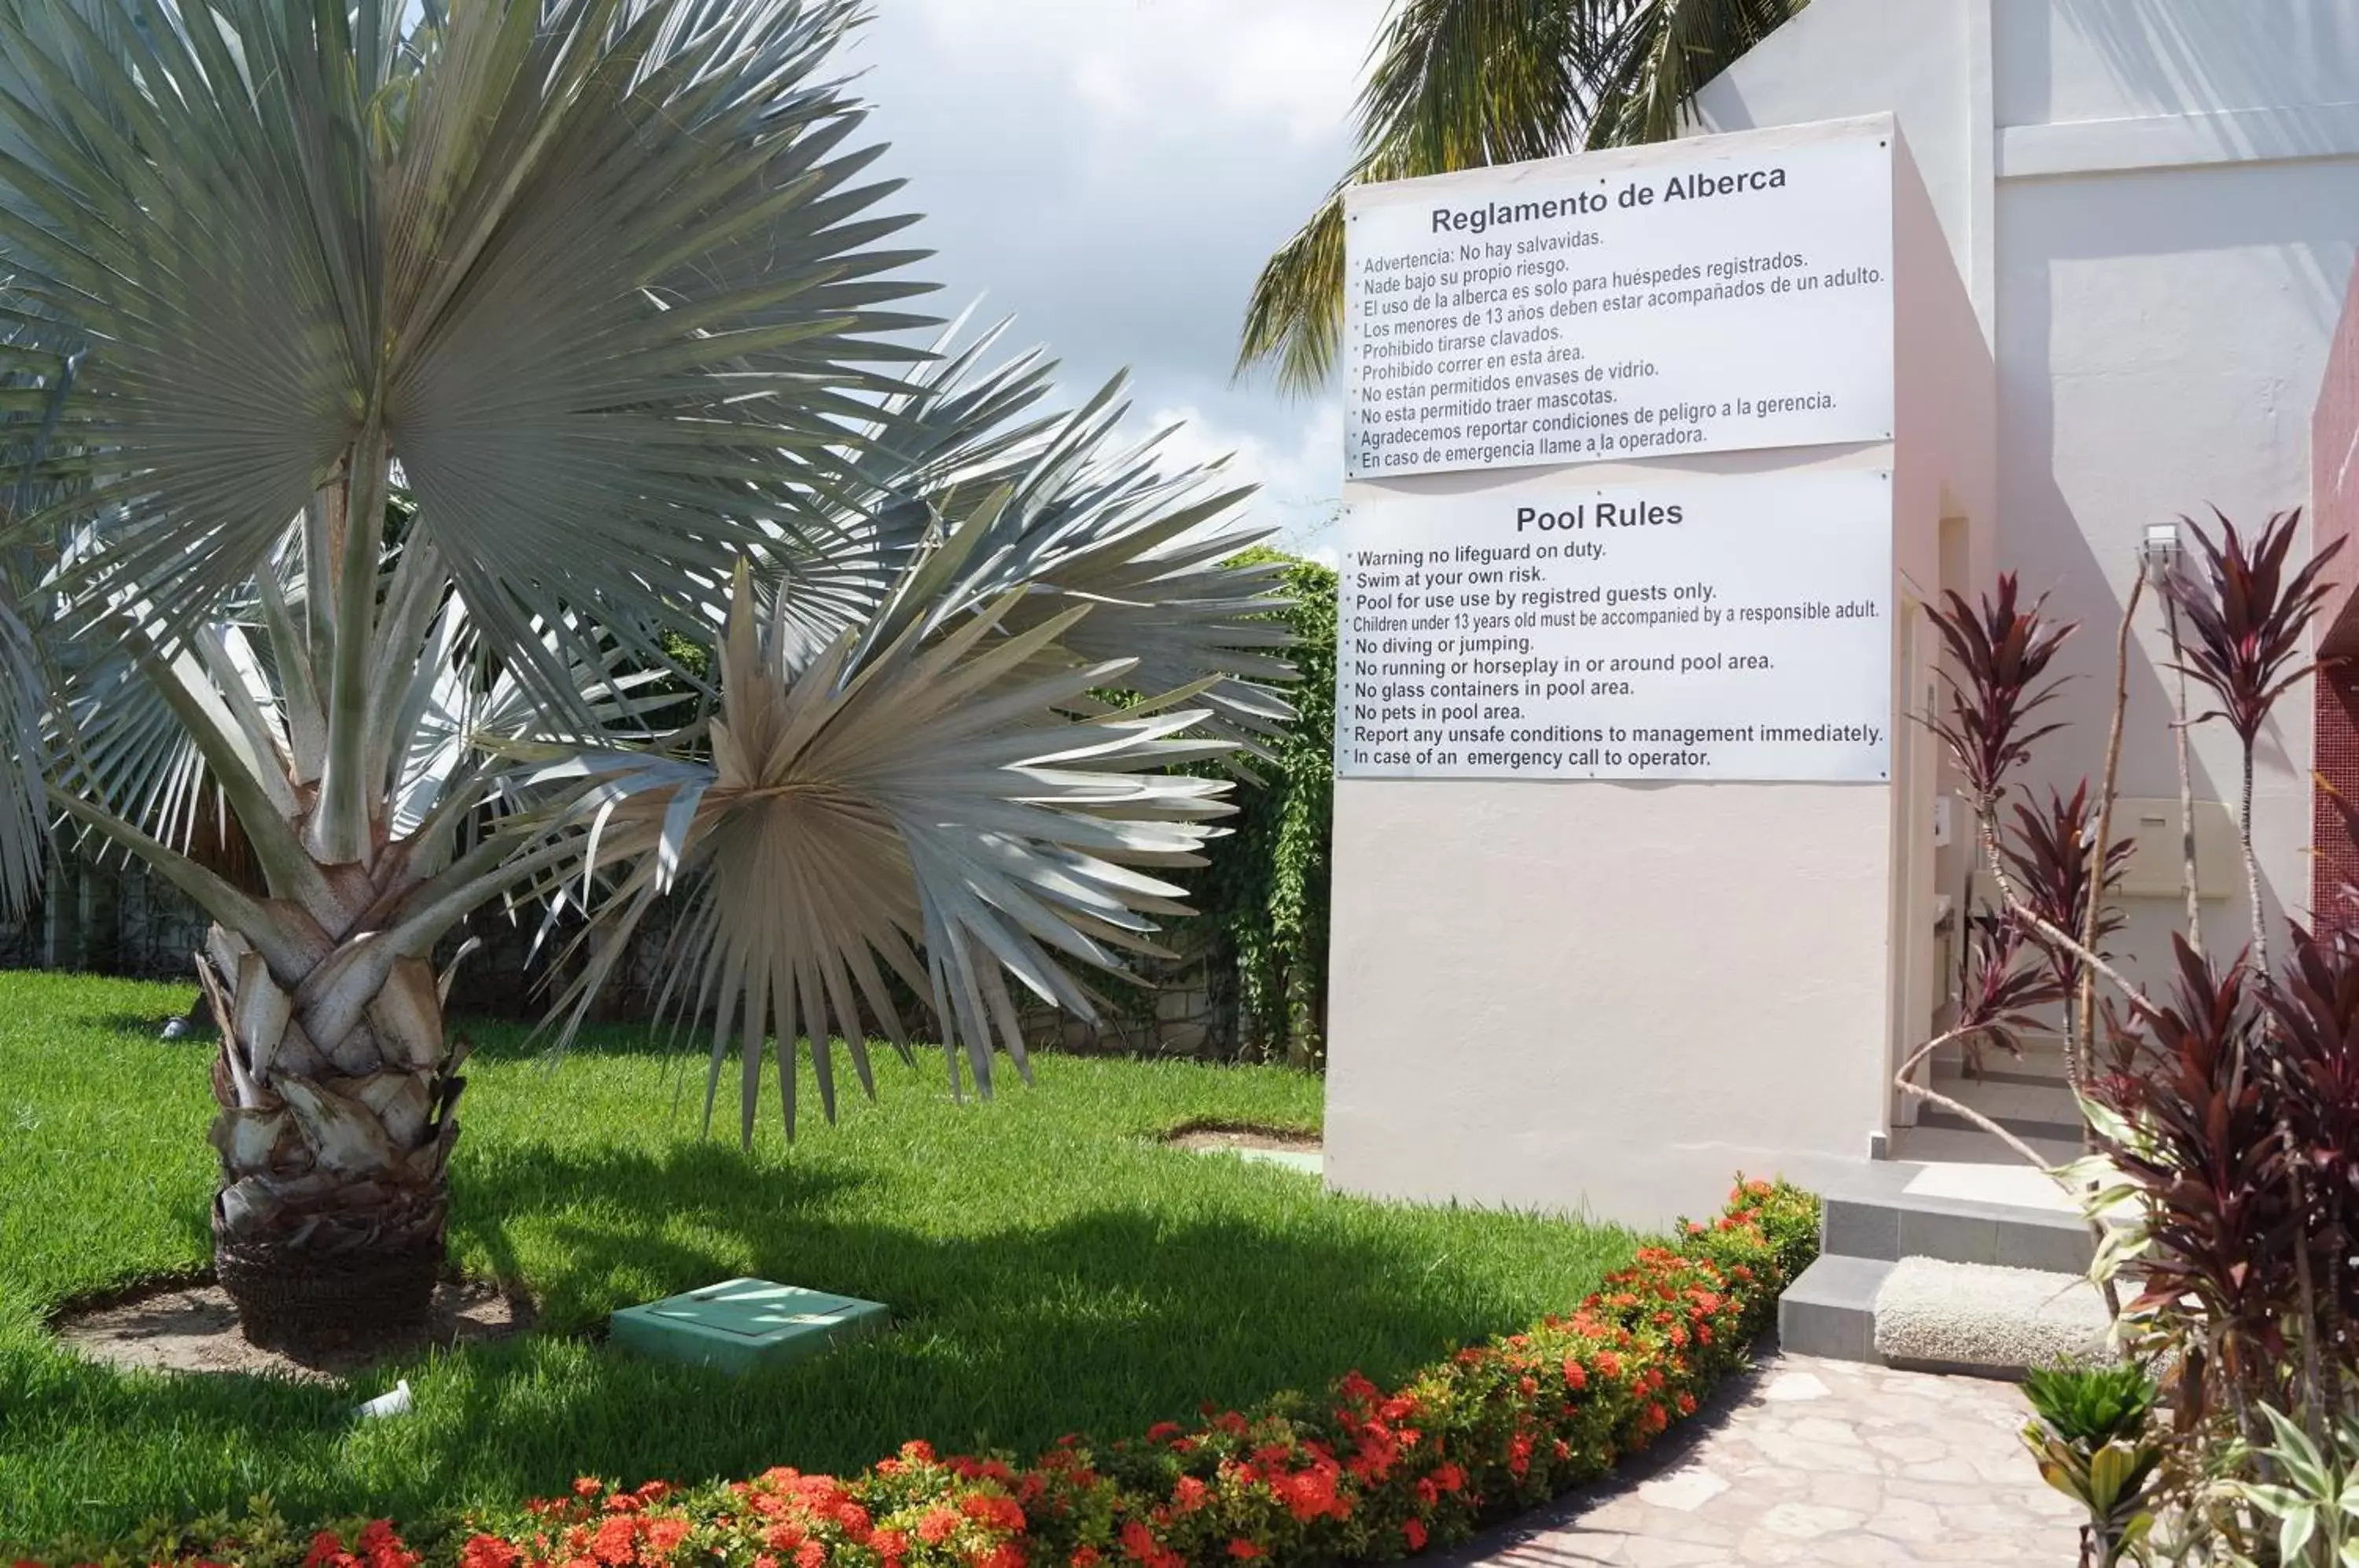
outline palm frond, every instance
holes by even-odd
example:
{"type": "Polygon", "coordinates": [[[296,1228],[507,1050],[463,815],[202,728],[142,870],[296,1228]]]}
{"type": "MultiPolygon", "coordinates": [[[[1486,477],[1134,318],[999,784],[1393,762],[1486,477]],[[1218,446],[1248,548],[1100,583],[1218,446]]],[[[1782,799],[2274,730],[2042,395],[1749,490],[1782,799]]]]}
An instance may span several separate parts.
{"type": "MultiPolygon", "coordinates": [[[[162,867],[265,966],[314,1040],[356,1040],[390,985],[416,1002],[435,940],[495,898],[587,906],[618,935],[684,887],[669,1005],[741,1046],[750,1114],[766,1037],[811,1035],[832,1111],[831,1022],[859,1046],[869,1018],[905,1039],[887,974],[929,999],[954,1066],[988,1090],[995,1045],[1024,1060],[1010,975],[1037,997],[1087,1015],[1091,996],[1064,965],[1117,969],[1180,905],[1166,869],[1196,863],[1226,783],[1168,771],[1254,746],[1289,713],[1274,572],[1235,560],[1258,536],[1233,520],[1245,491],[1117,437],[1127,410],[1118,381],[1070,414],[1042,411],[1052,366],[1035,354],[988,364],[995,337],[912,347],[904,265],[851,101],[821,72],[856,8],[849,0],[493,0],[452,12],[272,0],[0,0],[0,454],[40,497],[24,529],[68,541],[44,586],[82,637],[56,712],[61,806],[79,825],[162,867]],[[230,887],[173,847],[212,800],[245,826],[267,897],[230,887]],[[716,712],[667,735],[651,719],[679,703],[679,640],[719,647],[716,712]]],[[[387,1027],[415,1052],[439,1039],[422,1005],[387,1027]]],[[[586,1001],[618,941],[560,1002],[586,1001]]]]}
{"type": "Polygon", "coordinates": [[[1675,138],[1688,121],[1693,94],[1805,5],[1808,0],[1642,0],[1614,7],[1601,7],[1595,20],[1597,31],[1589,38],[1594,106],[1582,143],[1591,148],[1658,142],[1675,138]]]}
{"type": "Polygon", "coordinates": [[[1808,0],[1397,0],[1374,48],[1356,108],[1358,149],[1353,167],[1318,212],[1264,264],[1248,302],[1234,374],[1274,362],[1279,388],[1298,394],[1317,390],[1332,373],[1340,350],[1345,284],[1342,190],[1349,185],[1437,174],[1594,147],[1667,140],[1679,133],[1695,92],[1804,6],[1808,0]]]}
{"type": "Polygon", "coordinates": [[[1341,351],[1346,286],[1343,202],[1341,189],[1330,195],[1309,222],[1264,264],[1251,293],[1233,376],[1243,376],[1257,364],[1275,361],[1277,384],[1282,391],[1298,395],[1313,394],[1324,384],[1341,351]]]}
{"type": "MultiPolygon", "coordinates": [[[[622,751],[589,752],[543,771],[543,781],[595,780],[563,818],[592,843],[581,859],[585,878],[602,858],[629,866],[597,912],[608,937],[564,999],[578,1012],[603,982],[614,953],[676,880],[686,889],[661,1005],[712,1025],[707,1117],[729,1052],[740,1056],[742,1136],[751,1139],[767,1038],[777,1039],[782,1117],[793,1131],[796,1039],[809,1038],[826,1115],[836,1114],[831,1025],[865,1086],[868,1020],[875,1019],[905,1049],[908,1036],[886,973],[931,1000],[956,1088],[962,1058],[980,1092],[990,1093],[995,1041],[1028,1072],[1007,974],[1038,997],[1087,1017],[1092,1004],[1059,960],[1114,968],[1123,951],[1152,951],[1153,915],[1177,912],[1182,890],[1143,869],[1197,864],[1226,784],[1158,771],[1221,750],[1219,744],[1180,738],[1204,715],[1178,704],[1065,723],[1059,710],[1086,691],[1128,675],[1126,664],[1074,665],[1043,677],[1038,659],[1090,611],[1078,605],[1020,633],[1006,626],[1014,593],[933,636],[917,620],[880,645],[844,636],[809,666],[794,667],[795,629],[762,611],[741,577],[722,655],[722,713],[710,728],[710,762],[622,751]]],[[[970,536],[989,527],[987,513],[963,526],[970,536]]]]}
{"type": "Polygon", "coordinates": [[[1540,158],[1573,149],[1593,98],[1593,59],[1600,5],[1563,0],[1402,0],[1378,40],[1356,106],[1364,165],[1380,154],[1400,166],[1391,179],[1540,158]]]}
{"type": "Polygon", "coordinates": [[[934,615],[943,618],[1022,591],[1007,619],[1011,630],[1027,629],[1078,605],[1092,611],[1060,643],[1071,655],[1085,659],[1135,659],[1132,691],[1150,693],[1201,685],[1210,734],[1251,748],[1294,713],[1278,689],[1295,676],[1283,653],[1291,639],[1269,614],[1279,606],[1277,561],[1241,565],[1235,559],[1269,536],[1234,518],[1250,488],[1223,485],[1218,464],[1165,472],[1158,463],[1159,435],[1124,448],[1114,443],[1129,409],[1118,377],[1048,432],[1021,460],[944,493],[941,508],[957,514],[981,506],[984,484],[1004,491],[963,569],[937,602],[934,615]]]}
{"type": "Polygon", "coordinates": [[[397,462],[418,501],[417,529],[446,560],[481,636],[548,702],[568,701],[565,661],[546,652],[543,632],[588,611],[631,637],[651,621],[685,626],[722,596],[731,563],[802,517],[772,484],[781,453],[821,446],[869,417],[895,366],[919,354],[890,336],[920,320],[883,307],[926,286],[891,275],[913,256],[878,244],[909,220],[870,212],[892,184],[862,180],[877,149],[846,150],[860,114],[819,71],[855,8],[838,0],[706,6],[618,0],[498,0],[426,22],[394,48],[342,12],[256,0],[212,0],[157,11],[134,0],[84,0],[92,27],[35,0],[0,0],[0,132],[37,156],[0,156],[0,270],[15,298],[0,312],[67,321],[92,348],[44,474],[84,481],[72,510],[107,528],[111,571],[133,580],[175,635],[199,625],[255,572],[322,488],[369,462],[397,462]]]}

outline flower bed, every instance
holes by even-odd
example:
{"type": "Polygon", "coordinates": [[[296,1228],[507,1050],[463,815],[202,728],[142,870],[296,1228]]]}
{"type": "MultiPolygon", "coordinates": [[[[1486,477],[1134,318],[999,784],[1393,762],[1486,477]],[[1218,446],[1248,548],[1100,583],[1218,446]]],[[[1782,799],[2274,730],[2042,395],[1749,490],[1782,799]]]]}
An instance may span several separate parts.
{"type": "Polygon", "coordinates": [[[1651,1247],[1571,1313],[1456,1353],[1387,1391],[1352,1373],[1321,1401],[1282,1396],[1252,1413],[1214,1411],[1102,1447],[1075,1434],[1025,1466],[999,1458],[942,1457],[921,1441],[848,1479],[777,1468],[747,1481],[677,1487],[658,1480],[631,1490],[586,1477],[567,1496],[450,1528],[421,1527],[408,1542],[389,1521],[356,1522],[303,1536],[268,1516],[156,1531],[124,1554],[127,1560],[275,1568],[413,1568],[429,1559],[467,1568],[1224,1568],[1245,1562],[1382,1562],[1467,1537],[1482,1525],[1602,1475],[1687,1415],[1773,1319],[1777,1295],[1817,1248],[1817,1202],[1783,1183],[1741,1182],[1716,1223],[1684,1225],[1676,1248],[1651,1247]]]}

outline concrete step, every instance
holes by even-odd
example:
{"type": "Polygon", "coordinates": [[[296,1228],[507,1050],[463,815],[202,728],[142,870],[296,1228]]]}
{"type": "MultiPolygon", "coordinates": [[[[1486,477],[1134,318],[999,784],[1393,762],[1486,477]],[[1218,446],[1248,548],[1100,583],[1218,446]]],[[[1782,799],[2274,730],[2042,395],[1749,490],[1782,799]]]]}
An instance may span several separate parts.
{"type": "Polygon", "coordinates": [[[2108,1322],[2101,1296],[2082,1276],[1912,1258],[1894,1261],[1823,1254],[1790,1286],[1779,1304],[1780,1347],[1787,1353],[1920,1370],[2016,1378],[2033,1367],[2105,1359],[2108,1322]]]}
{"type": "Polygon", "coordinates": [[[1880,1284],[1873,1306],[1873,1357],[1881,1364],[1908,1368],[2017,1377],[2027,1369],[2068,1363],[2096,1364],[2105,1359],[2109,1321],[2099,1292],[2078,1274],[1907,1257],[1892,1265],[1880,1284]]]}
{"type": "MultiPolygon", "coordinates": [[[[1917,1127],[1896,1128],[1890,1139],[1888,1160],[1878,1162],[1940,1164],[1972,1163],[2023,1167],[2023,1157],[1984,1131],[1968,1124],[1945,1126],[1921,1123],[1917,1127]]],[[[2026,1138],[2035,1153],[2052,1165],[2060,1165],[2080,1158],[2082,1152],[2077,1128],[2070,1139],[2036,1136],[2026,1138]]]]}
{"type": "Polygon", "coordinates": [[[1937,1083],[1952,1082],[2006,1083],[2056,1090],[2070,1096],[2070,1083],[2059,1056],[2012,1058],[1995,1052],[1985,1053],[1981,1073],[1969,1074],[1962,1060],[1936,1059],[1933,1074],[1937,1083]]]}
{"type": "MultiPolygon", "coordinates": [[[[1989,1118],[2019,1138],[2076,1143],[2082,1135],[2082,1117],[2068,1087],[2060,1079],[2052,1081],[2028,1075],[1969,1077],[1937,1068],[1930,1086],[1948,1098],[1989,1118]]],[[[1956,1130],[1981,1131],[1971,1116],[1929,1102],[1919,1102],[1918,1125],[1956,1130]]]]}
{"type": "MultiPolygon", "coordinates": [[[[2107,1323],[2100,1296],[2084,1279],[2096,1243],[2073,1197],[2047,1174],[2008,1153],[2006,1163],[1871,1161],[1823,1192],[1822,1252],[1780,1302],[1780,1333],[1787,1348],[1800,1354],[1911,1367],[2012,1377],[2030,1368],[2102,1352],[2107,1323]]],[[[1903,1130],[1918,1147],[1944,1138],[2006,1152],[1989,1135],[1921,1127],[1903,1130]]],[[[2076,1149],[2059,1145],[2059,1162],[2076,1149]]]]}
{"type": "Polygon", "coordinates": [[[1782,1349],[1789,1353],[1852,1362],[1876,1362],[1875,1305],[1878,1291],[1896,1265],[1892,1260],[1872,1259],[1822,1253],[1787,1290],[1779,1301],[1779,1337],[1782,1349]]]}
{"type": "MultiPolygon", "coordinates": [[[[2076,1142],[2082,1130],[2078,1122],[2038,1120],[2005,1116],[1988,1118],[2011,1134],[2035,1145],[2051,1143],[2068,1146],[2076,1142]]],[[[1969,1116],[1930,1105],[1919,1112],[1918,1126],[1989,1137],[1988,1131],[1969,1116]]]]}
{"type": "MultiPolygon", "coordinates": [[[[1980,1054],[1981,1072],[1978,1076],[1988,1081],[2025,1083],[2037,1086],[2067,1084],[2061,1040],[2026,1039],[2019,1055],[1995,1049],[1984,1049],[1980,1054]]],[[[1937,1053],[1933,1061],[1936,1077],[1964,1077],[1965,1053],[1960,1050],[1951,1050],[1937,1053]]]]}
{"type": "Polygon", "coordinates": [[[2053,1181],[2018,1162],[2014,1166],[1962,1164],[1937,1166],[1875,1161],[1823,1194],[1822,1249],[1828,1254],[1886,1261],[1919,1256],[1941,1261],[2084,1273],[2093,1257],[2094,1240],[2068,1197],[2053,1181]]]}
{"type": "Polygon", "coordinates": [[[2069,1088],[2061,1083],[2028,1082],[1995,1078],[1975,1079],[1937,1074],[1931,1084],[1936,1091],[1995,1119],[2054,1123],[2072,1127],[2076,1137],[2081,1117],[2069,1088]]]}

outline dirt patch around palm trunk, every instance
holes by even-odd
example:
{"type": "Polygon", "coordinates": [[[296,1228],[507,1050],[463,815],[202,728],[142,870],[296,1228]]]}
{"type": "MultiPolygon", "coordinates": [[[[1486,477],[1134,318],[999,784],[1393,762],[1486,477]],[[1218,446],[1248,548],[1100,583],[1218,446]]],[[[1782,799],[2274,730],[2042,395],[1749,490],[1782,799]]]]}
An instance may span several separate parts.
{"type": "Polygon", "coordinates": [[[1200,1124],[1177,1129],[1166,1136],[1165,1141],[1175,1147],[1194,1149],[1225,1149],[1316,1153],[1322,1150],[1322,1139],[1319,1133],[1245,1126],[1200,1124]]]}
{"type": "Polygon", "coordinates": [[[68,1310],[52,1322],[52,1331],[62,1345],[87,1359],[128,1369],[278,1377],[314,1383],[340,1381],[429,1347],[447,1348],[497,1341],[529,1330],[536,1315],[528,1297],[484,1280],[446,1280],[437,1287],[429,1326],[420,1334],[362,1348],[300,1356],[255,1346],[245,1338],[227,1291],[209,1280],[183,1280],[125,1291],[68,1310]]]}

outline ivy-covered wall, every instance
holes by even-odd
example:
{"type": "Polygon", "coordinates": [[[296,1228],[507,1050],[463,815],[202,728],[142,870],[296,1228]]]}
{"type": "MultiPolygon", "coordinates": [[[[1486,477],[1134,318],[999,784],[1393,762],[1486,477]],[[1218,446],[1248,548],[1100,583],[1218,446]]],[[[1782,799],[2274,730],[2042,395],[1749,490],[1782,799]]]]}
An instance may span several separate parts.
{"type": "Polygon", "coordinates": [[[1293,693],[1299,719],[1267,762],[1256,766],[1258,782],[1240,787],[1234,835],[1214,844],[1212,864],[1196,877],[1198,914],[1190,929],[1229,968],[1234,991],[1234,1055],[1313,1067],[1322,1064],[1326,1004],[1338,577],[1315,561],[1296,560],[1284,578],[1293,604],[1286,616],[1297,639],[1293,656],[1302,679],[1293,693]]]}

